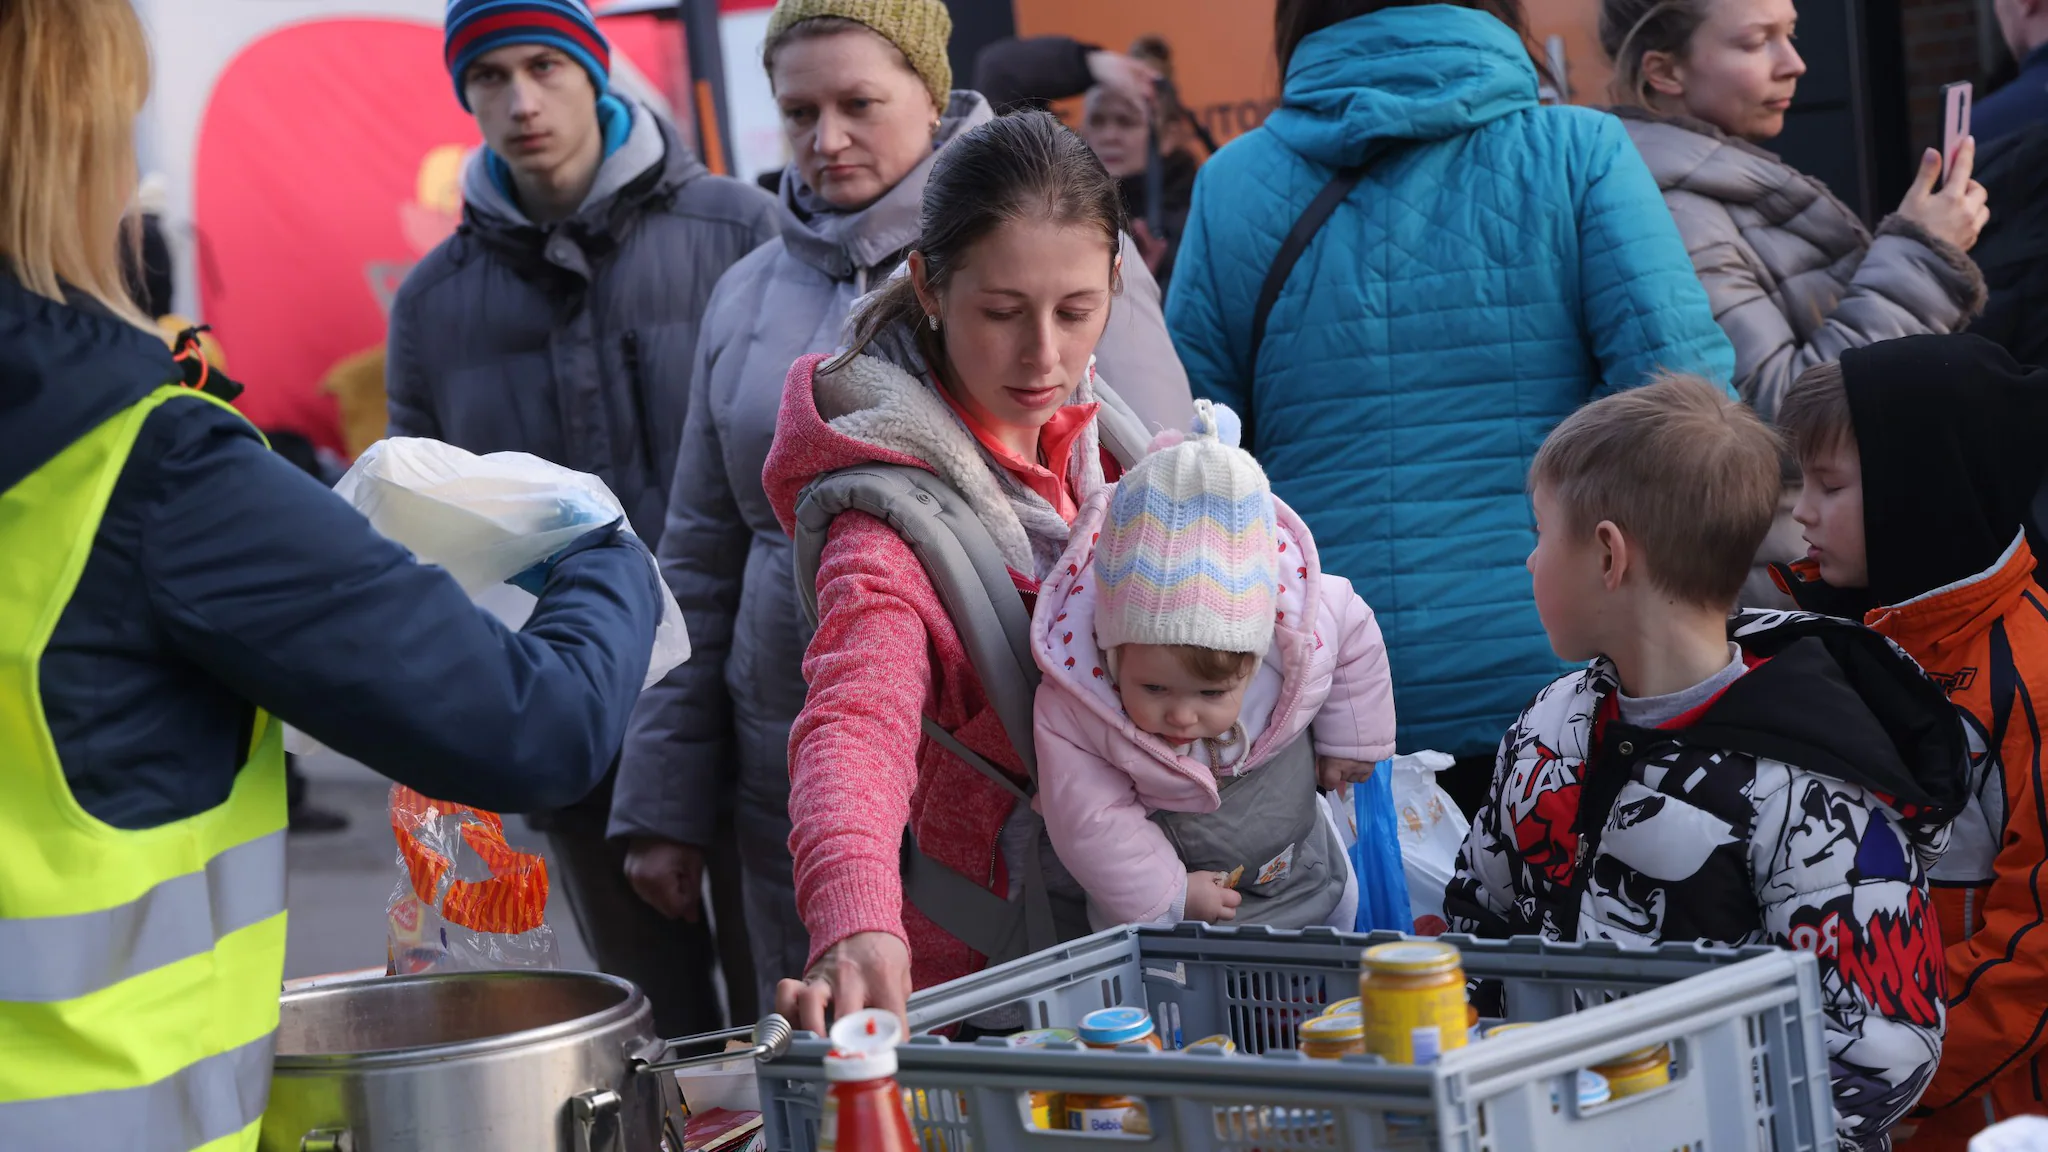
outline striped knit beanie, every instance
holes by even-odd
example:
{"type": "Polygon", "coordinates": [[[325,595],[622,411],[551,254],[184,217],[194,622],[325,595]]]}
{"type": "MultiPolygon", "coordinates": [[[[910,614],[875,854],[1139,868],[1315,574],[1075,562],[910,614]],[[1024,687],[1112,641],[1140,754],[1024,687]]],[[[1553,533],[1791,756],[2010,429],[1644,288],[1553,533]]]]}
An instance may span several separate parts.
{"type": "Polygon", "coordinates": [[[953,77],[947,48],[954,25],[944,0],[779,0],[769,18],[765,40],[771,46],[782,33],[803,21],[831,16],[867,26],[899,49],[925,85],[941,114],[948,108],[953,77]]]}
{"type": "Polygon", "coordinates": [[[600,98],[608,91],[610,48],[585,0],[449,0],[445,20],[444,58],[464,110],[469,110],[464,81],[466,70],[477,57],[509,44],[544,44],[561,50],[586,69],[600,98]]]}
{"type": "Polygon", "coordinates": [[[1253,457],[1236,446],[1238,421],[1229,409],[1198,400],[1193,434],[1168,433],[1116,483],[1095,560],[1100,593],[1095,626],[1097,642],[1105,651],[1129,643],[1184,645],[1226,652],[1267,653],[1274,634],[1277,592],[1276,531],[1269,481],[1253,457]]]}

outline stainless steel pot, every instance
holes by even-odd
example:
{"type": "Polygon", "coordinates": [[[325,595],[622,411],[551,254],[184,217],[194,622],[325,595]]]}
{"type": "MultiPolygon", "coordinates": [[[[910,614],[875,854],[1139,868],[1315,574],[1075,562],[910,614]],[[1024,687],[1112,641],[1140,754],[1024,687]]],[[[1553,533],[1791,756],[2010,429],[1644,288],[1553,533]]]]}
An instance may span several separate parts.
{"type": "Polygon", "coordinates": [[[682,1115],[674,1077],[655,1071],[669,1045],[652,1032],[650,1004],[642,992],[628,981],[590,972],[500,971],[398,977],[285,993],[272,1087],[258,1145],[262,1152],[488,1152],[514,1148],[568,1152],[655,1152],[661,1145],[665,1119],[682,1115]]]}

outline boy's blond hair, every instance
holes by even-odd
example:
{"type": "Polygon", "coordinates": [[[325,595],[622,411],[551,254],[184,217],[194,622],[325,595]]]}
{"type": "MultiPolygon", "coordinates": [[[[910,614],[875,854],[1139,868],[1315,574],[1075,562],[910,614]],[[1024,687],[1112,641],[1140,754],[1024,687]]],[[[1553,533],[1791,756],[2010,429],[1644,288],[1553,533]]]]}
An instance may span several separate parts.
{"type": "Polygon", "coordinates": [[[1649,385],[1602,399],[1580,409],[1557,427],[1539,449],[1530,472],[1530,490],[1546,490],[1566,518],[1561,530],[1589,534],[1600,521],[1612,521],[1641,547],[1651,581],[1692,604],[1732,608],[1774,517],[1781,490],[1779,440],[1750,408],[1697,376],[1664,374],[1649,385]]]}
{"type": "Polygon", "coordinates": [[[1831,361],[1808,369],[1797,378],[1782,400],[1778,415],[1779,424],[1802,462],[1809,462],[1840,445],[1855,443],[1853,424],[1842,368],[1838,361],[1831,361]]]}

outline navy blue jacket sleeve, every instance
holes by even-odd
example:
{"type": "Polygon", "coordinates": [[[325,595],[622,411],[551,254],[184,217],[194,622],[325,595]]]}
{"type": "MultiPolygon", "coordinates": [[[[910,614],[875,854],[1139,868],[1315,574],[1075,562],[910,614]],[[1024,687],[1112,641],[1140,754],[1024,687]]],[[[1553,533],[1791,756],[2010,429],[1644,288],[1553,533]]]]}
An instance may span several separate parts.
{"type": "Polygon", "coordinates": [[[159,460],[156,498],[142,511],[141,554],[148,599],[172,646],[248,700],[342,753],[435,798],[505,811],[553,808],[576,802],[601,780],[619,748],[644,675],[660,608],[656,578],[644,545],[615,529],[589,535],[555,562],[533,616],[517,634],[471,603],[453,579],[377,533],[353,508],[266,448],[244,421],[211,405],[192,403],[159,460]]]}

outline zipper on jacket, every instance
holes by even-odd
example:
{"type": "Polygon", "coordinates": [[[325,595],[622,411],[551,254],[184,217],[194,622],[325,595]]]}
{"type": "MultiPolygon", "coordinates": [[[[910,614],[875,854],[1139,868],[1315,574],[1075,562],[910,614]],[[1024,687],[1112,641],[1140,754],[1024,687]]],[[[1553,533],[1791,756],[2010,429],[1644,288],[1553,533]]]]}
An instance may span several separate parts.
{"type": "Polygon", "coordinates": [[[1974,919],[1976,890],[1972,888],[1965,888],[1963,894],[1962,934],[1965,941],[1973,935],[1975,931],[1974,919]]]}
{"type": "Polygon", "coordinates": [[[655,434],[643,377],[640,342],[636,331],[628,330],[621,336],[621,349],[627,382],[635,410],[639,435],[648,473],[658,476],[660,465],[656,450],[655,434]]]}

